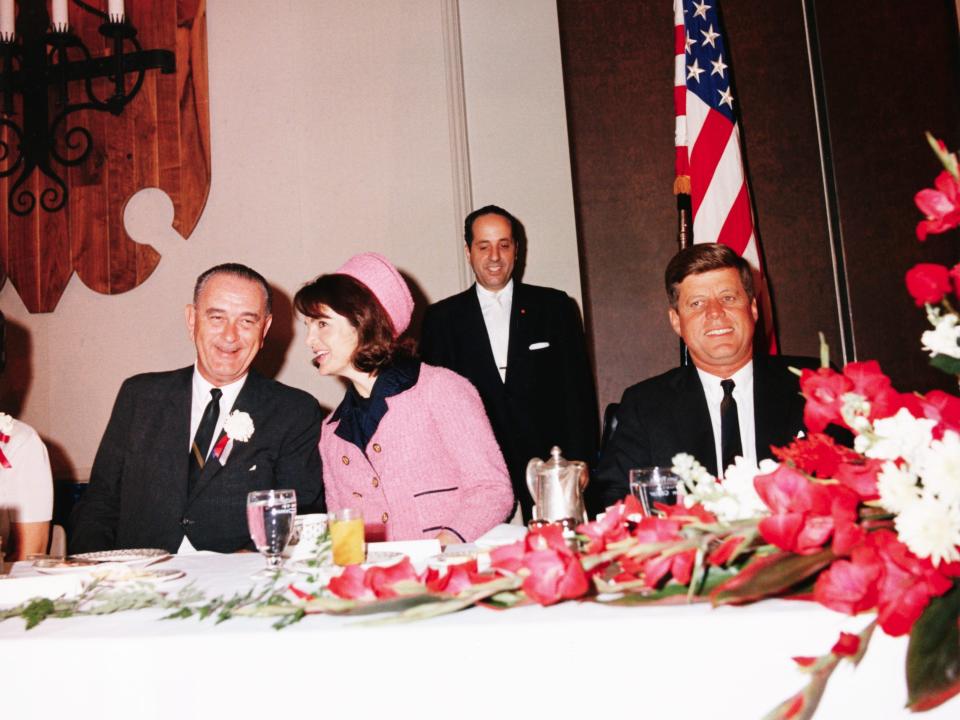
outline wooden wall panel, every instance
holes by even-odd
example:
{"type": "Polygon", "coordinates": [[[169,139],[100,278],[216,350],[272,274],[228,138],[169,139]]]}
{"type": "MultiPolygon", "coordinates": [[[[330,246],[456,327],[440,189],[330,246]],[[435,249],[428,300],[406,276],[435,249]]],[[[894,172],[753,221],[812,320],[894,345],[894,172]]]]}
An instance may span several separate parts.
{"type": "MultiPolygon", "coordinates": [[[[587,317],[595,356],[601,405],[617,399],[625,386],[677,364],[676,342],[666,323],[661,271],[676,248],[676,213],[669,189],[673,174],[672,19],[670,4],[600,0],[559,0],[559,13],[587,317]]],[[[921,137],[928,126],[958,146],[956,19],[952,3],[940,0],[909,3],[817,2],[827,96],[827,116],[832,135],[841,220],[851,288],[856,350],[860,358],[878,357],[900,387],[924,388],[950,381],[929,370],[918,343],[924,320],[903,290],[903,274],[917,260],[956,262],[956,246],[933,239],[921,249],[912,232],[919,217],[912,204],[913,193],[933,180],[938,168],[921,137]]],[[[747,0],[724,0],[722,6],[760,239],[774,296],[782,352],[817,354],[817,331],[824,331],[840,362],[839,321],[801,1],[758,3],[747,0]]]]}
{"type": "MultiPolygon", "coordinates": [[[[178,52],[177,72],[164,76],[157,70],[148,71],[139,94],[118,117],[86,110],[68,116],[66,127],[87,127],[93,140],[91,153],[82,165],[67,169],[54,165],[69,186],[68,207],[52,214],[39,208],[23,219],[0,209],[0,256],[14,285],[30,312],[52,312],[75,270],[88,287],[102,293],[113,294],[128,291],[146,280],[161,259],[152,247],[135,243],[126,233],[122,217],[127,200],[143,187],[159,187],[171,197],[175,210],[174,226],[185,238],[191,234],[205,205],[210,183],[209,117],[207,94],[205,0],[158,0],[128,3],[127,12],[144,49],[165,49],[178,52]]],[[[98,30],[102,20],[70,4],[71,27],[96,57],[112,52],[98,30]]],[[[36,172],[28,184],[38,196],[51,183],[36,172]]],[[[98,97],[105,99],[112,90],[103,79],[93,83],[98,97]]],[[[15,176],[0,181],[0,202],[4,203],[15,176]]],[[[69,91],[72,103],[84,100],[80,84],[72,83],[69,91]]],[[[91,5],[105,9],[108,0],[92,0],[91,5]]],[[[0,139],[10,140],[8,129],[0,139]]]]}
{"type": "Polygon", "coordinates": [[[955,149],[960,143],[960,85],[955,8],[949,0],[915,0],[909,3],[855,0],[839,3],[821,0],[816,7],[838,188],[840,213],[854,319],[854,331],[859,358],[876,358],[901,389],[957,388],[953,380],[929,367],[926,356],[920,351],[919,334],[928,327],[922,310],[915,307],[904,286],[904,273],[917,262],[941,262],[952,266],[959,260],[956,234],[933,236],[923,245],[916,240],[914,229],[921,216],[911,200],[919,189],[930,186],[941,168],[922,136],[929,129],[955,149]]]}

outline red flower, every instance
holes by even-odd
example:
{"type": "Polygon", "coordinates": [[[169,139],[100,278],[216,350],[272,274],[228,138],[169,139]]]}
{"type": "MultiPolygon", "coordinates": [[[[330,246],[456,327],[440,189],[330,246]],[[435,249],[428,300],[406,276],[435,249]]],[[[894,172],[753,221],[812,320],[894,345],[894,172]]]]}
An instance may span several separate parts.
{"type": "Polygon", "coordinates": [[[582,524],[577,527],[577,532],[587,537],[588,542],[584,549],[588,553],[599,553],[606,549],[608,544],[625,540],[629,535],[627,529],[627,519],[633,515],[642,515],[642,508],[636,497],[629,495],[624,501],[620,501],[607,509],[602,519],[582,524]]]}
{"type": "Polygon", "coordinates": [[[805,656],[796,656],[791,659],[801,667],[809,667],[815,664],[820,658],[805,656]]]}
{"type": "MultiPolygon", "coordinates": [[[[651,557],[636,560],[641,564],[645,584],[649,587],[657,586],[669,573],[679,584],[687,584],[691,576],[696,554],[694,548],[670,555],[664,556],[658,553],[651,557]]],[[[674,542],[682,540],[682,536],[679,532],[682,523],[677,520],[654,517],[645,517],[637,526],[633,534],[640,543],[655,543],[674,542]]]]}
{"type": "Polygon", "coordinates": [[[839,638],[830,651],[835,655],[840,656],[853,656],[858,652],[860,645],[860,638],[858,635],[844,632],[841,632],[839,638]]]}
{"type": "Polygon", "coordinates": [[[357,565],[347,566],[339,576],[331,579],[328,586],[331,592],[342,598],[368,600],[397,597],[398,593],[394,586],[401,581],[422,582],[423,578],[417,574],[409,558],[404,558],[402,561],[388,567],[373,567],[365,570],[357,565]]]}
{"type": "Polygon", "coordinates": [[[556,526],[547,526],[528,533],[525,539],[509,546],[498,548],[491,552],[491,567],[514,573],[527,573],[522,588],[529,598],[545,606],[563,599],[579,598],[589,590],[590,585],[578,557],[567,546],[560,528],[556,526]]]}
{"type": "Polygon", "coordinates": [[[850,560],[836,560],[817,580],[814,591],[814,598],[823,605],[842,612],[853,614],[877,607],[879,624],[888,635],[897,636],[908,633],[932,598],[943,594],[952,587],[953,582],[948,575],[952,575],[956,567],[934,569],[929,560],[922,560],[911,553],[907,547],[898,541],[894,532],[882,529],[870,533],[862,544],[852,550],[850,560]]]}
{"type": "Polygon", "coordinates": [[[883,373],[878,363],[874,360],[847,363],[842,372],[853,384],[852,392],[861,395],[869,401],[871,408],[869,418],[873,420],[879,418],[888,417],[896,413],[903,405],[900,395],[892,386],[890,378],[883,373]]]}
{"type": "Polygon", "coordinates": [[[531,572],[524,580],[522,587],[527,596],[542,605],[550,605],[564,599],[572,599],[584,595],[590,587],[587,577],[577,557],[571,554],[564,554],[551,549],[529,553],[524,560],[524,566],[531,572]]]}
{"type": "Polygon", "coordinates": [[[907,271],[905,279],[908,291],[913,298],[917,306],[939,303],[945,295],[950,292],[952,288],[950,272],[946,266],[928,263],[920,263],[907,271]]]}
{"type": "Polygon", "coordinates": [[[814,590],[814,599],[828,608],[851,615],[875,608],[878,598],[878,581],[883,569],[876,552],[864,545],[853,550],[850,560],[836,560],[817,579],[814,590]]]}
{"type": "Polygon", "coordinates": [[[820,368],[814,371],[806,368],[801,371],[800,388],[806,400],[804,411],[804,424],[811,432],[820,433],[831,423],[846,427],[841,415],[843,394],[852,390],[853,384],[851,380],[829,368],[820,368]]]}
{"type": "Polygon", "coordinates": [[[427,589],[431,592],[456,595],[476,584],[480,584],[494,579],[494,575],[486,573],[482,574],[478,572],[476,559],[472,559],[464,563],[459,563],[448,567],[445,573],[441,574],[434,571],[428,574],[426,582],[427,589]]]}
{"type": "Polygon", "coordinates": [[[879,496],[877,489],[877,476],[883,465],[883,460],[868,458],[862,458],[860,462],[843,462],[837,468],[834,475],[835,479],[843,485],[853,491],[863,500],[876,500],[879,496]]]}
{"type": "Polygon", "coordinates": [[[960,398],[939,390],[934,390],[926,394],[921,402],[924,417],[935,420],[939,423],[933,428],[933,434],[936,439],[941,439],[945,430],[952,430],[960,432],[960,398]]]}
{"type": "Polygon", "coordinates": [[[331,592],[337,596],[346,599],[372,599],[376,597],[372,589],[364,583],[365,571],[358,565],[351,565],[346,567],[340,575],[331,579],[328,586],[331,592]]]}
{"type": "Polygon", "coordinates": [[[836,528],[843,528],[837,552],[846,552],[858,538],[853,535],[858,530],[850,527],[856,522],[858,499],[856,494],[842,486],[813,483],[793,467],[782,464],[772,473],[756,477],[754,481],[758,493],[766,505],[773,511],[773,515],[760,521],[758,529],[766,541],[784,550],[801,554],[811,554],[818,551],[830,538],[836,528]]]}
{"type": "Polygon", "coordinates": [[[833,478],[841,463],[858,460],[861,456],[849,449],[837,444],[832,438],[821,433],[814,433],[805,438],[798,438],[784,448],[773,448],[774,455],[781,461],[790,461],[802,472],[824,479],[833,478]]]}
{"type": "Polygon", "coordinates": [[[731,536],[722,543],[708,555],[707,563],[712,566],[721,566],[727,564],[734,553],[740,546],[743,542],[745,538],[738,536],[731,536]]]}
{"type": "Polygon", "coordinates": [[[941,233],[960,225],[960,183],[947,171],[942,171],[935,181],[936,190],[927,188],[920,191],[915,195],[915,202],[917,206],[927,219],[917,224],[916,233],[919,240],[924,241],[930,233],[941,233]]]}

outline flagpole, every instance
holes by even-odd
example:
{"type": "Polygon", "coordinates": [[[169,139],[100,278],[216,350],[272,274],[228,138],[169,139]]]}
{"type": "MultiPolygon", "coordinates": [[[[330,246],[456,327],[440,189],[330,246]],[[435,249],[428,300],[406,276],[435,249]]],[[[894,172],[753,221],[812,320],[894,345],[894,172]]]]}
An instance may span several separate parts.
{"type": "MultiPolygon", "coordinates": [[[[693,240],[692,225],[690,221],[691,215],[691,200],[689,192],[689,176],[677,176],[674,185],[678,217],[677,240],[679,250],[681,251],[691,246],[693,240]]],[[[690,362],[687,348],[682,338],[679,338],[680,367],[688,366],[690,362]]]]}

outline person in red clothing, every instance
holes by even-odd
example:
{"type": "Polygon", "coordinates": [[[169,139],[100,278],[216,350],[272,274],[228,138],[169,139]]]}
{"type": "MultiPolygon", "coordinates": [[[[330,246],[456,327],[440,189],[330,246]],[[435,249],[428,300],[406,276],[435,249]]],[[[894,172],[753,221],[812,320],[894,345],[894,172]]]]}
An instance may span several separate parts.
{"type": "Polygon", "coordinates": [[[362,511],[368,539],[403,540],[437,538],[444,544],[472,541],[506,519],[513,506],[513,495],[506,465],[477,392],[471,383],[452,371],[418,362],[409,341],[399,338],[410,322],[414,302],[405,281],[390,261],[374,252],[354,256],[336,272],[320,276],[299,290],[293,302],[307,329],[307,344],[319,373],[349,380],[344,399],[323,424],[319,443],[328,511],[354,506],[362,511]]]}

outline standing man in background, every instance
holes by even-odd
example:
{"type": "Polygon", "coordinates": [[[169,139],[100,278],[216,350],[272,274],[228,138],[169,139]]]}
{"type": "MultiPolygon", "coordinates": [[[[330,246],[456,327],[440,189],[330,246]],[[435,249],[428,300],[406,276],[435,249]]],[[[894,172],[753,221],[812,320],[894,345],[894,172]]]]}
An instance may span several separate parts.
{"type": "Polygon", "coordinates": [[[525,469],[532,457],[548,458],[552,446],[558,445],[566,458],[593,462],[597,445],[598,418],[595,388],[578,308],[573,300],[562,291],[515,282],[513,276],[518,257],[523,250],[523,227],[511,213],[491,204],[469,214],[464,222],[465,253],[477,280],[473,287],[430,306],[425,316],[420,349],[424,362],[446,367],[469,379],[479,392],[505,458],[524,521],[530,520],[533,501],[526,486],[525,469]]]}

